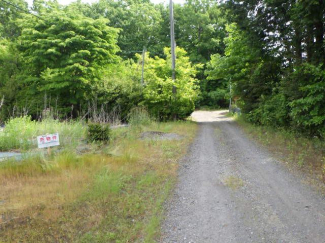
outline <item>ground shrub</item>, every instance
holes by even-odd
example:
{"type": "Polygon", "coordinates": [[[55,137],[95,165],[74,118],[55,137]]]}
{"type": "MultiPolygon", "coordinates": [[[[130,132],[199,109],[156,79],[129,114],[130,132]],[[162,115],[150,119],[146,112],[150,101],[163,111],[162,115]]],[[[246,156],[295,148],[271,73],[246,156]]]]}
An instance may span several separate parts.
{"type": "Polygon", "coordinates": [[[89,124],[88,125],[88,140],[91,142],[98,142],[96,141],[108,142],[110,139],[111,130],[109,124],[91,123],[89,124]]]}

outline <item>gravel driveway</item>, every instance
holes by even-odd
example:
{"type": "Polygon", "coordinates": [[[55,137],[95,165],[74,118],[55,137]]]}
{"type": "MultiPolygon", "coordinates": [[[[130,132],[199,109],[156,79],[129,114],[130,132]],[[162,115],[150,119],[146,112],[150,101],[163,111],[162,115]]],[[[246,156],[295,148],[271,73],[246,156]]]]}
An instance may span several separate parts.
{"type": "Polygon", "coordinates": [[[163,225],[161,242],[192,242],[203,243],[208,242],[219,243],[236,242],[240,243],[253,242],[274,242],[325,243],[325,196],[315,192],[302,182],[302,178],[289,172],[286,167],[271,156],[268,152],[254,144],[234,123],[231,118],[225,117],[226,111],[220,111],[210,112],[198,111],[191,116],[199,123],[199,131],[188,155],[181,164],[179,175],[179,181],[173,197],[167,206],[167,216],[163,225]]]}

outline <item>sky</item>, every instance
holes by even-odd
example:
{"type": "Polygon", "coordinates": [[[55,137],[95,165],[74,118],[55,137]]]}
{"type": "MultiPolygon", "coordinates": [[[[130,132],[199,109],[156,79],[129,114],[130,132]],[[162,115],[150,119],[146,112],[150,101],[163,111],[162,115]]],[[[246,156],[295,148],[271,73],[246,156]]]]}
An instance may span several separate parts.
{"type": "MultiPolygon", "coordinates": [[[[71,3],[72,2],[77,1],[75,0],[59,0],[57,1],[61,4],[65,4],[66,5],[71,3]]],[[[151,0],[151,2],[156,3],[166,3],[166,4],[170,1],[168,0],[151,0]]],[[[93,3],[99,1],[97,0],[82,0],[82,2],[87,3],[93,3]]],[[[186,1],[184,0],[173,0],[175,4],[176,3],[183,3],[186,1]]],[[[27,1],[30,7],[32,4],[33,0],[27,0],[27,1]]]]}

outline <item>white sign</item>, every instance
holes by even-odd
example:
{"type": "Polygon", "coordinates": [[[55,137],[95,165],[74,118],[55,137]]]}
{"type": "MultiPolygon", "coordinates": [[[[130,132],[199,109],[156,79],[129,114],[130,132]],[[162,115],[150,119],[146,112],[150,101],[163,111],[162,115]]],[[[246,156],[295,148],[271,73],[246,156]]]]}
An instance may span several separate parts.
{"type": "Polygon", "coordinates": [[[37,137],[38,144],[38,148],[45,148],[49,147],[56,146],[60,145],[59,140],[59,134],[57,133],[53,134],[42,135],[37,137]]]}

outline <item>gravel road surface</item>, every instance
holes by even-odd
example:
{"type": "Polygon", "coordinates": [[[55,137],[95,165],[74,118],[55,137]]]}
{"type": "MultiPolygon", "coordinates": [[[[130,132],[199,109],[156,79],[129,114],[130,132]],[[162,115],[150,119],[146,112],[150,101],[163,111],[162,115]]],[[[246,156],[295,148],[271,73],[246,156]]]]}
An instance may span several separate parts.
{"type": "Polygon", "coordinates": [[[251,141],[236,125],[231,118],[225,117],[226,111],[219,111],[211,112],[200,111],[193,113],[193,119],[199,123],[199,129],[197,137],[192,145],[189,153],[182,163],[179,173],[179,181],[173,197],[167,205],[167,215],[162,227],[162,235],[161,242],[192,242],[203,243],[207,242],[220,243],[236,242],[240,243],[255,242],[325,243],[325,196],[312,190],[299,176],[293,174],[280,162],[275,159],[266,151],[251,141]]]}

